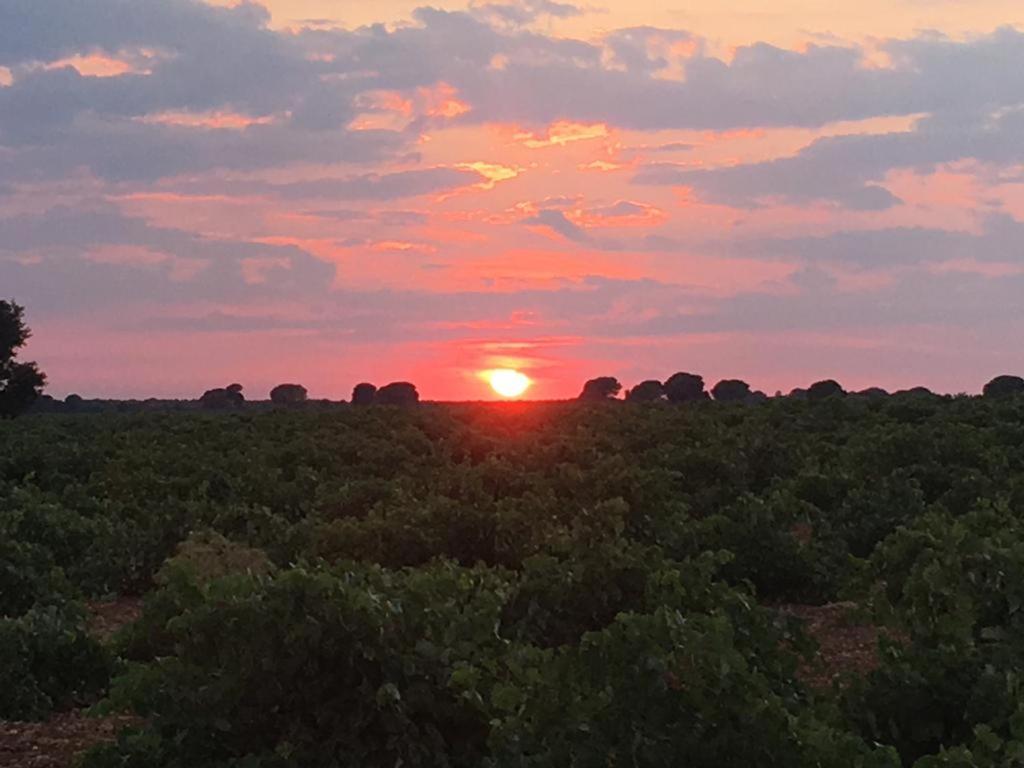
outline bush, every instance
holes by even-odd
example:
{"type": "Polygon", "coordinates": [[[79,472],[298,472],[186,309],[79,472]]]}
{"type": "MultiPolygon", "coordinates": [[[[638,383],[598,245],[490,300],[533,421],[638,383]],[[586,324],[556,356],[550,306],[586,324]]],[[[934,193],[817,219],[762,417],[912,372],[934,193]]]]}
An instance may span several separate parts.
{"type": "Polygon", "coordinates": [[[20,617],[0,617],[0,719],[34,719],[47,717],[53,710],[88,703],[106,687],[112,668],[111,658],[86,631],[83,611],[76,604],[36,606],[20,617]]]}

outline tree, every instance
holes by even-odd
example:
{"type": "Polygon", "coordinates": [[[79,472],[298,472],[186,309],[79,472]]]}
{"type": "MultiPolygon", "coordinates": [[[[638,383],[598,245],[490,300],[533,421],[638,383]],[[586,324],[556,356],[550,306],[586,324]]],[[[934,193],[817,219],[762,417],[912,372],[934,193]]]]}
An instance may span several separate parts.
{"type": "Polygon", "coordinates": [[[743,402],[749,399],[752,394],[750,387],[747,383],[741,380],[722,380],[715,385],[712,389],[712,395],[716,401],[729,402],[743,402]]]}
{"type": "Polygon", "coordinates": [[[238,407],[242,406],[245,401],[242,391],[243,387],[239,384],[232,384],[227,387],[208,390],[201,396],[200,402],[203,407],[211,409],[222,409],[238,407]]]}
{"type": "Polygon", "coordinates": [[[664,400],[665,398],[664,386],[660,381],[654,380],[646,380],[637,385],[626,393],[625,400],[632,402],[652,402],[664,400]]]}
{"type": "Polygon", "coordinates": [[[908,389],[896,391],[893,396],[911,396],[920,397],[924,396],[933,397],[937,396],[928,388],[921,386],[917,386],[908,389]]]}
{"type": "Polygon", "coordinates": [[[376,391],[375,400],[376,404],[403,406],[416,404],[419,400],[419,395],[417,389],[412,383],[406,382],[393,382],[382,387],[376,391]]]}
{"type": "Polygon", "coordinates": [[[306,388],[297,384],[280,384],[272,389],[270,393],[270,398],[271,402],[277,405],[291,405],[305,402],[309,396],[306,388]]]}
{"type": "Polygon", "coordinates": [[[364,382],[356,385],[353,390],[351,404],[359,406],[369,405],[374,404],[377,388],[374,384],[364,382]]]}
{"type": "Polygon", "coordinates": [[[987,383],[982,390],[985,397],[998,398],[1024,394],[1024,381],[1021,377],[1009,375],[1002,375],[996,377],[987,383]]]}
{"type": "Polygon", "coordinates": [[[607,376],[588,380],[585,384],[581,393],[579,399],[585,401],[602,401],[615,398],[622,389],[620,382],[614,377],[607,376]]]}
{"type": "Polygon", "coordinates": [[[695,374],[680,372],[672,375],[666,382],[664,386],[666,395],[669,401],[676,403],[700,401],[710,399],[705,389],[703,377],[695,374]]]}
{"type": "Polygon", "coordinates": [[[24,346],[31,335],[30,329],[24,323],[24,308],[12,301],[0,301],[0,417],[11,418],[23,412],[35,402],[41,395],[47,379],[35,362],[18,362],[16,358],[19,350],[24,346]]]}
{"type": "Polygon", "coordinates": [[[888,397],[889,393],[885,389],[878,387],[870,387],[855,393],[859,396],[870,399],[879,399],[888,397]]]}
{"type": "Polygon", "coordinates": [[[808,389],[806,395],[807,399],[811,401],[820,401],[832,397],[846,395],[845,391],[839,383],[830,379],[817,382],[811,385],[808,389]]]}

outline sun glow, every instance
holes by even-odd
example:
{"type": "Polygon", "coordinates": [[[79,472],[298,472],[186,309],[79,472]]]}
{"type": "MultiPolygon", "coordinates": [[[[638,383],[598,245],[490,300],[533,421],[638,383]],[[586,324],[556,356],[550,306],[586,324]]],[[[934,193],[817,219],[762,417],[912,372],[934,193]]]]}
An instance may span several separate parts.
{"type": "Polygon", "coordinates": [[[488,379],[493,390],[502,397],[509,398],[515,398],[520,396],[528,389],[532,382],[529,377],[518,371],[510,369],[500,369],[489,372],[488,379]]]}

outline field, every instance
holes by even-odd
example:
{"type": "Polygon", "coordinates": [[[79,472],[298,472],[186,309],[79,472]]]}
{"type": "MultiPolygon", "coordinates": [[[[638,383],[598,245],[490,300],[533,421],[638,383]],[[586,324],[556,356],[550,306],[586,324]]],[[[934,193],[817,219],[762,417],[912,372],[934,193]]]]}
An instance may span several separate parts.
{"type": "Polygon", "coordinates": [[[0,721],[0,764],[55,766],[82,760],[85,768],[428,768],[656,768],[948,768],[1024,766],[1024,398],[907,396],[835,398],[814,402],[780,398],[759,405],[581,403],[283,408],[217,413],[37,415],[0,423],[0,721]],[[81,729],[97,745],[81,757],[63,742],[47,757],[47,727],[81,729]]]}

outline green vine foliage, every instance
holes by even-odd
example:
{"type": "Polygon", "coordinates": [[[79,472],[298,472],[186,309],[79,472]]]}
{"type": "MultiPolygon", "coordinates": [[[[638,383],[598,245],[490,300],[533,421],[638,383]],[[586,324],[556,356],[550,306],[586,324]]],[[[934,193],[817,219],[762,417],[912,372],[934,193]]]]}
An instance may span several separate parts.
{"type": "Polygon", "coordinates": [[[1024,399],[912,397],[775,400],[759,405],[631,403],[315,408],[217,413],[34,415],[0,423],[0,717],[44,717],[55,709],[84,705],[139,714],[142,725],[85,758],[85,768],[317,768],[321,766],[498,768],[615,767],[935,768],[1021,765],[1024,650],[1024,399]],[[856,600],[882,629],[878,667],[825,689],[804,683],[817,646],[782,604],[856,600]],[[90,637],[82,601],[144,595],[143,616],[106,648],[90,637]]]}

